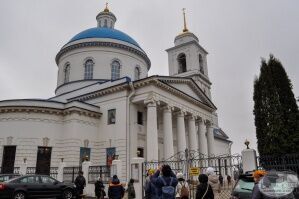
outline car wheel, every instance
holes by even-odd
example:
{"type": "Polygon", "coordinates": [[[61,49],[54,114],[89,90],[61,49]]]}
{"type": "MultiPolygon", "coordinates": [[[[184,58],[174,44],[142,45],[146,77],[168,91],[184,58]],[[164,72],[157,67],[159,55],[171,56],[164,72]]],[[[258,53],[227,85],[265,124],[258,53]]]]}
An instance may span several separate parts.
{"type": "Polygon", "coordinates": [[[25,193],[23,192],[16,192],[14,195],[13,199],[25,199],[26,197],[25,198],[25,193]]]}
{"type": "Polygon", "coordinates": [[[65,190],[63,193],[63,199],[72,199],[73,198],[73,194],[71,190],[65,190]]]}

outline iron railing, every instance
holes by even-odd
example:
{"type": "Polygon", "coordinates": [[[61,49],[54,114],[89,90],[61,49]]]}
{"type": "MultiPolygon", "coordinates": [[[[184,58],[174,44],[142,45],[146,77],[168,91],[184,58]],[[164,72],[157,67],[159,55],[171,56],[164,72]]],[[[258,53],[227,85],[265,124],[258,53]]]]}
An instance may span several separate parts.
{"type": "Polygon", "coordinates": [[[79,166],[75,166],[77,167],[64,167],[63,170],[63,181],[66,182],[72,183],[76,180],[75,179],[78,174],[78,173],[82,168],[79,166]]]}
{"type": "Polygon", "coordinates": [[[108,183],[111,176],[111,171],[109,166],[103,165],[105,166],[91,166],[89,167],[88,180],[89,183],[95,183],[99,178],[100,177],[102,179],[103,183],[107,184],[108,183]]]}
{"type": "Polygon", "coordinates": [[[258,167],[267,170],[287,171],[292,171],[298,174],[299,176],[299,152],[298,154],[294,154],[278,155],[263,155],[259,157],[257,157],[258,167]]]}
{"type": "Polygon", "coordinates": [[[50,167],[50,176],[53,178],[57,179],[58,173],[58,167],[50,167]]]}
{"type": "Polygon", "coordinates": [[[36,174],[36,167],[27,167],[26,169],[26,173],[27,175],[31,175],[36,174]]]}

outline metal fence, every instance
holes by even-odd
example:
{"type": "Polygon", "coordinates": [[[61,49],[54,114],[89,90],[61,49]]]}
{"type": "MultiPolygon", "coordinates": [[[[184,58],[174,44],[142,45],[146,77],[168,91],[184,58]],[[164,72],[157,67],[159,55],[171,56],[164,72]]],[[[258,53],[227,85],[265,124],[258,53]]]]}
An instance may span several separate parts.
{"type": "Polygon", "coordinates": [[[58,173],[58,167],[50,167],[50,176],[53,178],[57,179],[58,173]]]}
{"type": "Polygon", "coordinates": [[[287,171],[292,171],[298,174],[299,176],[299,152],[298,154],[294,154],[278,155],[264,155],[257,158],[258,166],[260,168],[262,168],[268,170],[287,171]]]}
{"type": "Polygon", "coordinates": [[[83,169],[79,166],[75,166],[77,167],[64,167],[63,172],[63,181],[66,182],[73,183],[75,179],[78,174],[79,171],[83,169]]]}
{"type": "Polygon", "coordinates": [[[89,183],[95,183],[100,176],[104,184],[106,184],[108,183],[111,176],[111,171],[109,166],[103,165],[105,166],[91,166],[89,167],[88,180],[89,183]]]}
{"type": "MultiPolygon", "coordinates": [[[[174,156],[166,160],[157,162],[145,162],[143,165],[143,184],[145,183],[146,173],[149,169],[156,169],[160,165],[166,164],[170,166],[174,173],[182,172],[185,178],[185,179],[189,184],[189,188],[190,198],[196,198],[196,188],[199,183],[198,180],[198,175],[193,175],[195,174],[190,171],[194,169],[199,171],[199,173],[205,173],[208,167],[212,167],[215,169],[215,173],[219,176],[221,174],[225,180],[227,176],[231,176],[232,179],[236,173],[240,173],[242,164],[242,159],[240,155],[228,155],[216,156],[208,157],[195,151],[191,151],[185,150],[187,151],[178,153],[174,156]]],[[[229,185],[225,182],[222,187],[221,191],[219,194],[218,198],[225,199],[229,199],[231,196],[231,192],[233,188],[232,184],[229,185]]]]}
{"type": "Polygon", "coordinates": [[[27,167],[26,169],[26,173],[27,175],[31,175],[36,174],[36,167],[27,167]]]}

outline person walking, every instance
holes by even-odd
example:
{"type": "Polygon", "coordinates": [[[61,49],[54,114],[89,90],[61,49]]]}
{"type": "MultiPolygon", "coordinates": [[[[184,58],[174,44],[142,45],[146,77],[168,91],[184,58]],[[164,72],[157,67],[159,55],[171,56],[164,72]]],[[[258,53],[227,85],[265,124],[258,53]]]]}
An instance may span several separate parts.
{"type": "Polygon", "coordinates": [[[220,186],[223,187],[223,177],[220,173],[219,178],[220,186]]]}
{"type": "Polygon", "coordinates": [[[227,178],[228,188],[231,184],[231,176],[229,175],[227,175],[227,178]]]}
{"type": "Polygon", "coordinates": [[[219,194],[221,191],[220,185],[218,177],[215,173],[215,172],[214,168],[210,167],[208,167],[206,171],[206,173],[208,177],[208,182],[211,186],[213,191],[214,197],[215,199],[219,199],[219,194]]]}
{"type": "Polygon", "coordinates": [[[114,175],[112,178],[111,183],[109,185],[108,191],[108,195],[109,199],[119,199],[123,198],[124,194],[124,188],[120,182],[117,176],[118,175],[114,175]]]}
{"type": "Polygon", "coordinates": [[[208,182],[208,176],[205,174],[200,174],[198,178],[200,184],[198,186],[197,184],[196,195],[196,199],[214,199],[214,196],[213,191],[211,186],[208,182]]]}
{"type": "Polygon", "coordinates": [[[160,199],[175,199],[175,190],[178,183],[178,181],[175,175],[171,169],[169,165],[162,165],[164,166],[160,166],[153,176],[152,175],[151,181],[156,187],[157,194],[157,198],[160,199]],[[160,177],[160,171],[162,175],[160,177]]]}
{"type": "Polygon", "coordinates": [[[105,187],[103,183],[101,178],[99,176],[99,178],[95,183],[95,195],[97,198],[98,199],[104,199],[105,195],[106,197],[105,189],[104,191],[105,187]]]}
{"type": "Polygon", "coordinates": [[[157,198],[156,193],[156,189],[155,185],[151,182],[151,178],[155,172],[155,170],[153,169],[149,169],[147,173],[147,178],[146,176],[144,191],[145,189],[145,199],[155,199],[157,198]]]}
{"type": "Polygon", "coordinates": [[[127,190],[128,194],[128,199],[132,199],[136,198],[136,195],[134,187],[134,179],[130,179],[130,181],[129,181],[127,190]]]}
{"type": "Polygon", "coordinates": [[[178,183],[176,189],[176,199],[189,199],[189,186],[187,182],[185,181],[184,176],[182,173],[177,173],[176,178],[177,176],[178,183]]]}
{"type": "Polygon", "coordinates": [[[76,191],[77,198],[82,198],[83,196],[83,192],[84,188],[86,185],[86,181],[83,175],[83,171],[79,171],[78,174],[78,175],[75,180],[74,183],[76,187],[75,189],[76,191]]]}

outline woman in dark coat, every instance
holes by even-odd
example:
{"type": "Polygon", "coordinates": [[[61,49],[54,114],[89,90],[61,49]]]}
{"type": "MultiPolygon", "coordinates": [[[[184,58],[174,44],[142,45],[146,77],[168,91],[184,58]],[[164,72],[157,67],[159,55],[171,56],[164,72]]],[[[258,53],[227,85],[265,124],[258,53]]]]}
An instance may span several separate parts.
{"type": "Polygon", "coordinates": [[[102,181],[100,177],[96,182],[95,185],[95,194],[97,198],[98,199],[103,199],[106,194],[104,190],[105,186],[104,186],[102,181]]]}
{"type": "Polygon", "coordinates": [[[128,194],[128,199],[132,199],[136,198],[136,195],[134,187],[134,179],[130,179],[127,190],[128,194]]]}
{"type": "Polygon", "coordinates": [[[208,183],[208,176],[204,174],[200,174],[198,178],[200,183],[197,187],[196,195],[196,199],[214,199],[214,196],[212,188],[208,183]]]}

